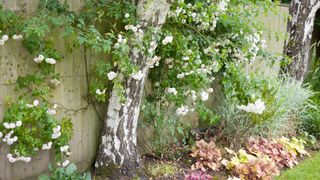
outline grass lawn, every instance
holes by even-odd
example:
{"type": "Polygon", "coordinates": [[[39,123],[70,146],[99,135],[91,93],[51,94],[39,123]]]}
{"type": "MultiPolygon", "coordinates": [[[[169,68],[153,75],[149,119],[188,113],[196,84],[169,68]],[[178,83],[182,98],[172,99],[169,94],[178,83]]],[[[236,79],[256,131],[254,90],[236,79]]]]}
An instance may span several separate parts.
{"type": "Polygon", "coordinates": [[[278,177],[274,179],[277,180],[313,180],[320,179],[320,153],[316,153],[318,154],[314,154],[311,158],[304,161],[300,164],[292,169],[287,170],[281,173],[282,174],[278,177]]]}

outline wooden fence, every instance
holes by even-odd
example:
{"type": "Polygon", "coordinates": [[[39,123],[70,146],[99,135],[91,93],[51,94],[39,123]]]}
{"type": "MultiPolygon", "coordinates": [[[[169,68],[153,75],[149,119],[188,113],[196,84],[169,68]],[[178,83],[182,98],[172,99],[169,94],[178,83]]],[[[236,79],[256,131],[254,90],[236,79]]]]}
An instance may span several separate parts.
{"type": "MultiPolygon", "coordinates": [[[[64,116],[71,117],[74,127],[74,134],[71,142],[71,148],[72,154],[69,161],[76,163],[78,168],[82,170],[88,168],[92,165],[96,151],[97,145],[97,138],[99,134],[99,128],[101,124],[97,114],[92,106],[87,104],[86,96],[88,87],[86,82],[85,57],[84,49],[80,49],[73,52],[69,53],[63,48],[65,43],[61,37],[56,44],[59,44],[60,50],[67,55],[64,61],[56,65],[56,71],[61,74],[61,83],[53,94],[51,101],[59,104],[58,116],[64,116]]],[[[26,74],[36,68],[36,63],[33,62],[33,58],[26,51],[19,42],[9,41],[6,45],[0,47],[0,122],[2,118],[7,97],[13,97],[18,94],[14,91],[15,86],[14,82],[18,76],[26,74]]],[[[8,151],[8,147],[0,143],[0,180],[36,179],[36,176],[46,171],[49,163],[53,161],[54,157],[52,152],[45,151],[34,157],[30,163],[25,163],[19,162],[12,164],[8,162],[6,155],[8,151]]],[[[0,0],[0,2],[5,8],[30,13],[36,9],[38,0],[0,0]]],[[[277,32],[285,32],[286,24],[282,16],[271,14],[262,18],[269,30],[277,32]]],[[[267,41],[268,47],[274,52],[282,53],[283,40],[277,41],[272,39],[267,41]]],[[[84,0],[73,0],[68,3],[73,10],[79,10],[84,0]]],[[[88,65],[94,62],[97,57],[87,55],[88,65]]],[[[280,7],[281,12],[288,12],[288,7],[280,7]]]]}

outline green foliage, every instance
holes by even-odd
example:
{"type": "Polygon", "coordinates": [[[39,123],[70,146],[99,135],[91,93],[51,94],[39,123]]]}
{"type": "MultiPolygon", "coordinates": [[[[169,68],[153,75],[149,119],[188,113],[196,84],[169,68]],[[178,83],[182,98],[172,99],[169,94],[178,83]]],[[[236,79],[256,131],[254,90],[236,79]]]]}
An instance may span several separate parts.
{"type": "MultiPolygon", "coordinates": [[[[167,155],[165,156],[172,155],[167,151],[171,151],[170,148],[174,144],[178,143],[180,141],[185,142],[189,135],[187,131],[190,128],[186,125],[182,124],[179,120],[179,117],[176,116],[172,109],[169,105],[165,106],[161,104],[157,104],[151,101],[151,103],[148,97],[142,106],[141,114],[143,121],[141,121],[139,125],[143,133],[144,132],[151,127],[153,130],[151,138],[145,141],[151,142],[149,147],[142,147],[143,150],[149,153],[156,153],[156,155],[160,156],[167,155]]],[[[143,134],[144,138],[147,134],[143,134]]],[[[147,144],[144,146],[148,146],[147,144]]]]}
{"type": "Polygon", "coordinates": [[[77,171],[77,168],[75,164],[71,163],[66,167],[61,167],[54,169],[50,164],[49,167],[50,175],[43,175],[38,178],[40,180],[91,180],[91,177],[90,172],[85,173],[81,174],[81,173],[77,171]]]}
{"type": "MultiPolygon", "coordinates": [[[[220,115],[222,120],[219,126],[222,131],[223,136],[229,144],[239,144],[239,142],[243,142],[251,136],[278,137],[291,133],[295,133],[305,117],[306,107],[310,106],[310,99],[313,95],[313,93],[309,88],[305,87],[299,82],[297,82],[287,77],[280,78],[275,76],[269,76],[262,73],[246,73],[242,71],[234,72],[236,75],[226,75],[227,78],[224,79],[224,83],[226,98],[225,102],[217,108],[217,113],[220,115]],[[265,108],[261,114],[250,112],[246,112],[241,106],[253,103],[260,99],[264,104],[265,108]]],[[[253,107],[254,109],[259,107],[253,107]]]]}
{"type": "Polygon", "coordinates": [[[195,158],[196,158],[196,162],[195,163],[192,167],[193,170],[197,169],[199,170],[206,171],[206,168],[209,168],[214,171],[220,170],[219,169],[221,165],[220,162],[222,158],[222,156],[221,152],[216,146],[214,142],[212,142],[208,143],[203,140],[202,140],[194,142],[197,144],[192,148],[190,155],[195,158]]]}
{"type": "Polygon", "coordinates": [[[307,76],[305,80],[305,82],[312,90],[316,92],[316,93],[312,98],[312,103],[307,107],[305,112],[302,114],[304,114],[303,123],[301,127],[303,130],[314,136],[318,139],[320,139],[320,87],[320,66],[319,62],[320,62],[317,56],[316,50],[318,49],[319,45],[320,44],[316,44],[313,50],[313,56],[310,65],[310,71],[307,76]]]}
{"type": "Polygon", "coordinates": [[[6,142],[10,147],[10,152],[16,156],[16,160],[8,157],[9,161],[17,161],[20,156],[26,157],[30,157],[35,155],[39,150],[43,149],[43,145],[50,142],[53,144],[51,146],[56,148],[56,154],[61,156],[56,156],[57,161],[62,158],[63,152],[60,151],[60,147],[67,145],[72,135],[72,125],[69,119],[62,119],[61,121],[57,121],[53,116],[51,112],[55,112],[54,108],[52,108],[49,103],[44,102],[40,102],[38,105],[35,100],[33,104],[29,104],[23,100],[18,100],[17,102],[9,104],[7,110],[4,115],[2,126],[0,127],[1,137],[2,133],[6,138],[6,142]],[[54,129],[60,127],[60,133],[59,138],[53,138],[54,129]],[[16,136],[17,140],[13,140],[16,136]]]}
{"type": "Polygon", "coordinates": [[[147,168],[151,175],[156,178],[157,177],[170,177],[174,176],[177,172],[178,171],[176,166],[169,164],[159,164],[161,163],[157,164],[149,165],[148,168],[147,168]]]}

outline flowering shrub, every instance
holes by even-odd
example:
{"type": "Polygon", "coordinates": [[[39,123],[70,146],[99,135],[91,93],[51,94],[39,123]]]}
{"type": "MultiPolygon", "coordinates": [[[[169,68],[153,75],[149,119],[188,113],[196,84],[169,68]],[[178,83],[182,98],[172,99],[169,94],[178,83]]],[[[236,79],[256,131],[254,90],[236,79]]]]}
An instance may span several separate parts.
{"type": "Polygon", "coordinates": [[[294,166],[298,163],[296,157],[297,157],[296,153],[287,150],[287,148],[281,143],[277,142],[277,140],[269,140],[261,138],[257,140],[251,138],[248,143],[247,146],[248,151],[253,154],[262,154],[266,155],[274,161],[276,165],[280,168],[288,167],[292,168],[294,166]]]}
{"type": "Polygon", "coordinates": [[[257,156],[252,155],[248,154],[245,150],[239,149],[238,153],[228,150],[233,156],[230,160],[225,160],[227,159],[222,160],[222,164],[226,167],[226,169],[230,171],[233,176],[238,177],[241,179],[251,180],[254,179],[271,179],[272,176],[276,176],[279,175],[279,171],[277,167],[274,163],[269,157],[261,155],[257,156]]]}
{"type": "Polygon", "coordinates": [[[216,147],[214,142],[207,143],[203,140],[199,140],[201,141],[196,141],[196,146],[192,148],[192,151],[190,155],[195,158],[196,158],[196,162],[195,163],[192,167],[192,169],[199,169],[203,171],[206,171],[206,167],[207,167],[215,171],[217,171],[221,165],[220,162],[222,158],[222,156],[220,150],[216,147]]]}
{"type": "Polygon", "coordinates": [[[188,174],[184,177],[184,180],[211,180],[214,178],[210,175],[209,175],[202,171],[196,171],[192,172],[188,174]]]}
{"type": "Polygon", "coordinates": [[[35,100],[30,104],[20,99],[18,102],[10,104],[4,115],[3,121],[0,127],[0,137],[4,143],[7,143],[10,147],[10,153],[6,156],[11,163],[18,161],[30,162],[32,156],[36,154],[37,151],[42,150],[49,150],[54,147],[57,155],[55,159],[61,160],[63,156],[70,156],[70,151],[68,141],[70,140],[72,133],[72,123],[67,119],[63,119],[59,122],[54,119],[54,114],[56,113],[55,106],[50,108],[49,104],[35,100]]]}

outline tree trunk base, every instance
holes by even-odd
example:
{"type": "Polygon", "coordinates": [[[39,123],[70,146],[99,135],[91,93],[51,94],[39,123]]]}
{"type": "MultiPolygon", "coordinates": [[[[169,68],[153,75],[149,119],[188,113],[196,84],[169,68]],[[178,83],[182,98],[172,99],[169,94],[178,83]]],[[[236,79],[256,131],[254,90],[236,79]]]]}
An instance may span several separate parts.
{"type": "Polygon", "coordinates": [[[131,180],[136,178],[140,180],[147,180],[149,179],[147,175],[146,171],[143,165],[139,163],[130,161],[127,161],[126,163],[125,161],[121,167],[116,166],[115,164],[111,164],[107,166],[102,166],[98,168],[95,169],[94,174],[94,175],[99,177],[99,179],[108,180],[131,180]]]}

